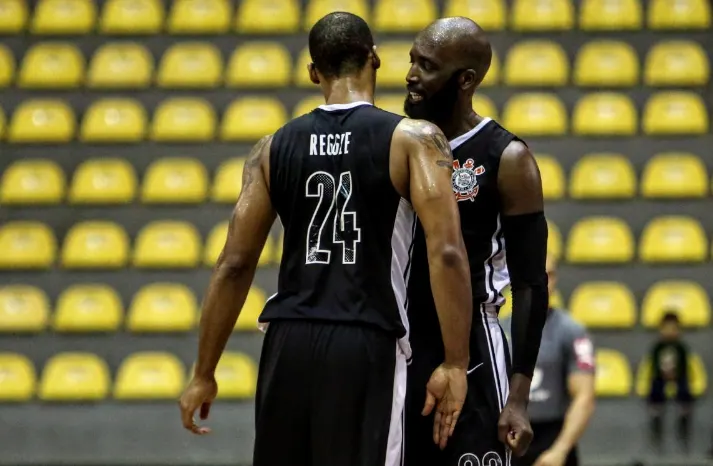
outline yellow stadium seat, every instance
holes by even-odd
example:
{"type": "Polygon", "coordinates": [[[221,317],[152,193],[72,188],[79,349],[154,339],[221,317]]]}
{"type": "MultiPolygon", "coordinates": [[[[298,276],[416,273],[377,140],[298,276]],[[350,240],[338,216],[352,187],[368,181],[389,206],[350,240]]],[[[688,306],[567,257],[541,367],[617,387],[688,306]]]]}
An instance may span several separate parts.
{"type": "Polygon", "coordinates": [[[93,30],[96,19],[96,8],[95,3],[91,0],[40,0],[36,3],[31,28],[31,32],[35,34],[50,34],[54,35],[63,34],[88,34],[93,30]]]}
{"type": "Polygon", "coordinates": [[[657,30],[662,30],[683,29],[687,30],[700,29],[708,29],[711,25],[711,11],[710,4],[705,0],[651,0],[649,3],[648,14],[648,24],[649,28],[657,30]]]}
{"type": "Polygon", "coordinates": [[[573,113],[573,133],[588,136],[619,136],[632,135],[636,133],[638,126],[636,109],[632,100],[625,94],[606,92],[598,92],[583,96],[576,104],[573,113]]]}
{"type": "Polygon", "coordinates": [[[369,23],[369,6],[367,0],[310,0],[307,4],[304,17],[304,30],[309,31],[316,22],[324,16],[332,12],[339,11],[347,12],[355,14],[369,23]]]}
{"type": "Polygon", "coordinates": [[[147,116],[145,110],[136,99],[109,98],[96,101],[87,108],[80,131],[80,140],[84,142],[101,143],[120,143],[139,142],[145,138],[147,123],[147,116]]]}
{"type": "Polygon", "coordinates": [[[237,13],[235,25],[237,31],[243,33],[275,33],[282,34],[295,32],[299,29],[300,3],[298,0],[243,0],[237,13]]]}
{"type": "Polygon", "coordinates": [[[0,16],[0,34],[4,35],[20,33],[25,27],[29,16],[27,4],[25,0],[0,0],[0,12],[3,12],[0,16]]]}
{"type": "Polygon", "coordinates": [[[0,204],[7,205],[40,204],[56,204],[61,202],[64,196],[66,184],[64,174],[59,166],[51,160],[39,159],[27,159],[17,161],[8,166],[3,173],[0,183],[0,204]]]}
{"type": "Polygon", "coordinates": [[[54,355],[47,361],[43,370],[38,394],[40,399],[46,401],[79,401],[102,400],[108,395],[110,380],[109,369],[105,361],[95,354],[75,352],[67,352],[54,355]]]}
{"type": "Polygon", "coordinates": [[[123,361],[118,370],[114,392],[114,397],[121,400],[144,399],[177,399],[184,387],[185,379],[185,369],[181,361],[173,354],[162,352],[139,352],[129,356],[123,361]]]}
{"type": "MultiPolygon", "coordinates": [[[[473,94],[472,104],[474,111],[480,115],[485,117],[489,117],[493,119],[497,119],[498,113],[496,106],[490,98],[480,93],[473,94]]],[[[402,108],[403,106],[403,102],[405,96],[402,100],[402,108]]]]}
{"type": "Polygon", "coordinates": [[[184,285],[175,283],[154,283],[145,286],[137,292],[132,301],[127,318],[127,328],[134,332],[181,332],[191,330],[196,325],[197,311],[197,303],[196,298],[192,291],[184,285]]]}
{"type": "Polygon", "coordinates": [[[129,246],[129,240],[126,233],[121,226],[113,222],[99,221],[85,221],[74,225],[67,233],[64,242],[61,261],[63,267],[73,269],[91,269],[95,268],[114,269],[124,267],[127,262],[129,246]]]}
{"type": "Polygon", "coordinates": [[[34,396],[36,388],[36,373],[31,361],[26,357],[19,354],[7,352],[0,352],[0,400],[4,403],[29,401],[34,396]]]}
{"type": "Polygon", "coordinates": [[[40,289],[32,286],[22,285],[9,285],[0,287],[0,332],[10,332],[14,333],[27,332],[39,332],[46,328],[49,312],[49,305],[47,295],[40,289]]]}
{"type": "Polygon", "coordinates": [[[642,6],[639,0],[583,0],[580,6],[580,12],[579,23],[580,29],[587,31],[607,31],[636,30],[641,29],[643,21],[642,6]]]}
{"type": "Polygon", "coordinates": [[[565,195],[565,176],[562,167],[556,158],[548,155],[536,154],[536,160],[540,171],[542,182],[543,195],[545,199],[552,200],[562,199],[565,195]]]}
{"type": "Polygon", "coordinates": [[[300,51],[293,72],[293,81],[296,86],[303,88],[316,87],[316,86],[310,79],[308,71],[308,66],[312,61],[309,51],[309,47],[305,47],[300,51]]]}
{"type": "Polygon", "coordinates": [[[23,88],[70,88],[79,87],[83,81],[84,75],[84,59],[80,50],[72,44],[62,43],[41,43],[30,48],[23,58],[18,78],[18,85],[23,88]]]}
{"type": "Polygon", "coordinates": [[[155,221],[144,227],[137,236],[133,259],[134,267],[155,268],[185,268],[197,266],[201,249],[199,232],[189,223],[178,221],[155,221]]]}
{"type": "Polygon", "coordinates": [[[652,219],[645,227],[642,233],[640,248],[640,259],[645,262],[661,263],[682,262],[702,262],[707,259],[708,241],[701,225],[696,219],[684,216],[663,216],[652,219]]]}
{"type": "MultiPolygon", "coordinates": [[[[688,366],[688,370],[689,386],[691,393],[694,397],[699,397],[705,393],[707,388],[707,376],[704,364],[699,354],[691,353],[689,357],[688,366]]],[[[646,356],[640,363],[637,371],[636,388],[636,394],[642,397],[649,395],[651,384],[652,370],[650,357],[646,356]]],[[[671,382],[666,385],[665,389],[668,396],[673,396],[676,392],[675,382],[671,382]]]]}
{"type": "Polygon", "coordinates": [[[125,204],[131,202],[134,198],[136,193],[137,181],[133,166],[125,160],[121,159],[106,158],[102,159],[88,160],[80,164],[75,171],[69,194],[69,202],[73,204],[125,204]]]}
{"type": "Polygon", "coordinates": [[[514,30],[521,31],[544,31],[567,30],[572,29],[574,25],[574,17],[573,6],[569,0],[514,0],[511,8],[511,25],[514,30]]]}
{"type": "Polygon", "coordinates": [[[101,46],[94,54],[90,64],[87,76],[87,86],[94,88],[145,88],[150,85],[154,68],[153,59],[149,51],[142,45],[138,43],[108,43],[101,46]]]}
{"type": "Polygon", "coordinates": [[[562,253],[562,237],[559,229],[556,224],[548,220],[547,222],[548,228],[548,235],[547,250],[548,254],[553,256],[557,260],[561,259],[562,253]]]}
{"type": "Polygon", "coordinates": [[[568,235],[566,256],[568,262],[580,264],[597,263],[623,263],[631,261],[634,256],[634,241],[629,226],[617,217],[586,217],[573,225],[568,235]]]}
{"type": "Polygon", "coordinates": [[[644,73],[646,86],[704,86],[708,83],[710,76],[710,66],[708,57],[705,51],[697,42],[682,40],[678,41],[662,41],[650,49],[647,55],[644,73]]]}
{"type": "Polygon", "coordinates": [[[404,105],[405,95],[403,94],[381,94],[375,98],[375,106],[389,112],[399,115],[405,116],[404,109],[403,110],[404,105]]]}
{"type": "Polygon", "coordinates": [[[648,101],[644,110],[643,125],[644,133],[652,135],[697,134],[704,134],[708,132],[708,114],[704,102],[697,94],[679,91],[670,91],[652,95],[648,101]]]}
{"type": "Polygon", "coordinates": [[[639,82],[639,66],[637,54],[633,47],[626,42],[609,40],[594,40],[583,45],[576,54],[574,69],[574,83],[579,86],[600,87],[611,87],[634,86],[639,82]]]}
{"type": "Polygon", "coordinates": [[[49,99],[45,100],[26,100],[16,108],[9,126],[8,141],[18,143],[61,143],[68,142],[73,138],[76,128],[75,117],[71,109],[62,101],[49,99]]]}
{"type": "Polygon", "coordinates": [[[575,199],[622,199],[635,197],[636,191],[636,173],[628,158],[619,154],[603,153],[589,154],[579,159],[572,169],[570,177],[570,196],[575,199]]]}
{"type": "Polygon", "coordinates": [[[569,303],[569,309],[573,318],[588,328],[628,328],[633,327],[636,321],[636,305],[633,293],[623,283],[603,281],[599,282],[587,282],[580,285],[572,292],[569,303]]]}
{"type": "Polygon", "coordinates": [[[54,330],[60,332],[108,332],[117,330],[123,317],[123,305],[117,292],[112,288],[106,285],[80,285],[70,286],[59,296],[53,322],[54,330]]]}
{"type": "Polygon", "coordinates": [[[497,53],[494,49],[492,52],[491,63],[489,68],[479,87],[490,87],[498,84],[500,80],[500,61],[497,53]]]}
{"type": "Polygon", "coordinates": [[[286,111],[280,101],[271,97],[245,97],[232,102],[225,111],[221,127],[221,139],[225,141],[255,141],[267,135],[275,132],[289,120],[286,111]]]}
{"type": "Polygon", "coordinates": [[[532,40],[519,42],[510,49],[505,61],[504,70],[505,85],[514,86],[563,86],[568,83],[569,75],[569,64],[565,52],[560,45],[555,42],[547,40],[532,40]]]}
{"type": "Polygon", "coordinates": [[[381,87],[397,87],[404,89],[406,85],[406,77],[410,67],[409,62],[409,54],[412,46],[412,42],[400,41],[393,41],[389,42],[384,42],[382,46],[377,46],[377,53],[381,61],[381,66],[377,73],[377,84],[381,87]]]}
{"type": "Polygon", "coordinates": [[[293,118],[296,118],[311,112],[313,110],[319,106],[325,104],[324,97],[321,95],[312,95],[304,98],[298,102],[295,106],[293,110],[293,118]]]}
{"type": "MultiPolygon", "coordinates": [[[[211,267],[215,265],[219,256],[222,251],[226,241],[228,230],[228,222],[226,221],[215,226],[211,231],[206,242],[206,246],[203,259],[204,265],[211,267]]],[[[270,235],[266,242],[259,258],[258,266],[266,266],[273,263],[274,255],[274,241],[270,235]]]]}
{"type": "Polygon", "coordinates": [[[435,2],[431,0],[377,0],[374,10],[374,26],[377,32],[416,32],[422,29],[436,19],[437,14],[435,2]]]}
{"type": "MultiPolygon", "coordinates": [[[[0,43],[0,89],[8,86],[13,82],[15,71],[15,60],[11,50],[0,43]]],[[[0,5],[2,5],[2,1],[0,0],[0,5]]]]}
{"type": "MultiPolygon", "coordinates": [[[[250,42],[243,45],[235,50],[230,59],[227,68],[225,81],[228,86],[239,87],[260,87],[264,88],[275,87],[283,87],[289,85],[291,70],[291,57],[289,52],[280,42],[250,42]]],[[[306,75],[307,71],[303,68],[302,73],[306,75]]]]}
{"type": "Polygon", "coordinates": [[[470,18],[478,22],[481,27],[488,31],[501,30],[505,28],[506,22],[506,6],[504,0],[448,0],[445,5],[444,16],[449,17],[461,16],[470,18]]]}
{"type": "Polygon", "coordinates": [[[231,3],[227,0],[175,0],[172,4],[167,23],[167,28],[170,34],[222,34],[227,33],[230,28],[232,13],[231,3]]]}
{"type": "Polygon", "coordinates": [[[658,282],[651,286],[644,297],[642,305],[642,325],[647,328],[656,328],[660,325],[663,315],[667,312],[673,311],[678,314],[682,327],[708,327],[710,323],[711,306],[709,297],[703,287],[696,282],[683,280],[665,280],[658,282]]]}
{"type": "Polygon", "coordinates": [[[159,87],[176,88],[204,88],[217,87],[222,81],[223,66],[221,53],[213,44],[198,42],[183,42],[172,46],[164,53],[159,64],[156,81],[159,87]]]}
{"type": "Polygon", "coordinates": [[[148,167],[144,177],[141,199],[143,203],[199,203],[204,201],[207,195],[208,176],[205,167],[198,160],[190,158],[164,158],[154,162],[148,167]]]}
{"type": "Polygon", "coordinates": [[[15,269],[47,269],[53,264],[56,252],[56,240],[51,230],[43,223],[31,221],[16,221],[5,223],[0,229],[0,269],[8,270],[15,269]]]}
{"type": "Polygon", "coordinates": [[[630,395],[632,388],[632,378],[631,369],[628,361],[625,356],[616,350],[601,348],[596,351],[596,361],[595,392],[597,397],[626,397],[630,395]]]}
{"type": "Polygon", "coordinates": [[[229,203],[231,204],[236,202],[240,193],[242,182],[242,176],[245,158],[233,158],[222,163],[217,169],[211,195],[211,201],[219,203],[229,203]]]}
{"type": "Polygon", "coordinates": [[[205,142],[213,139],[215,133],[216,121],[215,111],[207,101],[197,98],[176,98],[168,98],[158,105],[155,111],[151,132],[151,139],[155,141],[168,142],[205,142]]]}
{"type": "Polygon", "coordinates": [[[567,117],[565,107],[556,95],[544,93],[523,93],[510,98],[503,109],[503,117],[504,125],[514,132],[522,135],[533,136],[556,136],[565,134],[567,130],[567,117]]]}
{"type": "Polygon", "coordinates": [[[124,35],[155,34],[161,31],[164,18],[164,12],[162,3],[158,0],[107,0],[104,4],[99,26],[100,32],[104,34],[120,34],[124,35]]]}
{"type": "Polygon", "coordinates": [[[709,191],[707,170],[705,165],[699,157],[689,153],[668,152],[658,154],[651,158],[643,169],[641,184],[641,193],[644,197],[655,198],[702,198],[707,196],[709,191]]]}
{"type": "Polygon", "coordinates": [[[219,389],[217,398],[225,400],[230,399],[252,399],[255,395],[257,380],[257,365],[247,354],[229,351],[225,351],[221,357],[216,368],[215,376],[219,389]]]}
{"type": "Polygon", "coordinates": [[[244,331],[253,331],[257,330],[257,321],[265,305],[267,299],[263,290],[254,286],[252,286],[249,292],[239,317],[233,330],[244,331]]]}

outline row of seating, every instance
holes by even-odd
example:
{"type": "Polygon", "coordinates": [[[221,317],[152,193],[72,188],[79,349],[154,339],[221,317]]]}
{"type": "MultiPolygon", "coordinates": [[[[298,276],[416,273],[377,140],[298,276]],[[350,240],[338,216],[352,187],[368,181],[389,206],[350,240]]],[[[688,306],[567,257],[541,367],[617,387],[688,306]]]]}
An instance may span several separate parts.
{"type": "MultiPolygon", "coordinates": [[[[140,268],[193,268],[201,266],[213,267],[227,239],[228,221],[219,223],[209,233],[204,247],[197,229],[192,224],[182,221],[153,221],[140,230],[136,237],[133,254],[130,250],[129,236],[120,224],[108,221],[86,221],[75,224],[66,234],[59,259],[61,267],[71,269],[118,269],[129,265],[140,268]]],[[[0,269],[48,269],[56,260],[57,241],[51,229],[41,222],[27,221],[6,222],[0,229],[0,269]]],[[[266,266],[279,262],[282,254],[282,239],[271,238],[266,243],[261,255],[259,265],[266,266]]]]}
{"type": "MultiPolygon", "coordinates": [[[[98,99],[87,108],[78,132],[75,113],[69,105],[59,99],[28,99],[17,106],[8,125],[6,141],[13,143],[66,143],[78,136],[81,141],[101,143],[131,143],[148,139],[159,142],[207,142],[217,137],[225,141],[254,141],[277,130],[290,119],[285,107],[276,97],[241,97],[227,105],[219,125],[215,109],[205,99],[192,97],[169,97],[157,105],[150,124],[146,111],[137,99],[117,98],[98,99]]],[[[585,136],[630,136],[642,131],[646,136],[705,135],[709,129],[708,111],[702,98],[696,92],[656,92],[646,102],[640,122],[635,104],[626,94],[603,92],[583,95],[574,106],[570,124],[565,105],[554,93],[523,93],[513,96],[505,103],[500,120],[511,131],[528,137],[559,136],[569,133],[585,136]]],[[[402,115],[405,94],[377,96],[375,105],[402,115]]],[[[313,95],[302,100],[294,107],[293,116],[297,117],[324,103],[322,95],[313,95]]],[[[497,118],[495,105],[487,98],[478,94],[473,107],[482,115],[497,118]]],[[[4,119],[0,108],[0,136],[5,128],[4,119]]]]}
{"type": "MultiPolygon", "coordinates": [[[[15,77],[15,58],[9,49],[0,45],[0,88],[14,83],[23,88],[71,88],[85,85],[92,88],[146,88],[153,84],[169,88],[208,88],[221,86],[252,88],[281,88],[293,83],[300,87],[314,87],[308,76],[307,65],[312,61],[307,47],[302,50],[294,63],[289,51],[281,42],[256,41],[244,43],[232,52],[225,63],[221,51],[211,42],[186,41],[171,45],[159,58],[157,71],[152,54],[141,44],[134,42],[109,42],[99,47],[91,58],[87,69],[85,57],[77,46],[68,42],[39,42],[25,52],[15,77]]],[[[613,40],[593,40],[582,45],[576,53],[571,71],[568,57],[563,47],[553,40],[522,40],[509,49],[502,66],[496,52],[482,87],[501,83],[507,86],[564,86],[570,83],[586,87],[617,87],[636,86],[643,78],[643,84],[651,86],[703,86],[710,80],[710,64],[706,51],[698,42],[686,40],[665,40],[653,45],[645,56],[642,71],[636,51],[628,42],[613,40]]],[[[378,84],[383,87],[403,87],[409,64],[409,54],[412,44],[408,41],[387,41],[379,44],[377,49],[383,63],[378,73],[378,84]]]]}
{"type": "MultiPolygon", "coordinates": [[[[219,203],[234,203],[239,195],[244,158],[228,159],[217,168],[212,186],[207,171],[202,162],[194,158],[159,158],[147,166],[140,189],[135,168],[127,160],[116,158],[100,158],[84,160],[76,169],[68,189],[65,174],[58,164],[48,159],[21,159],[7,166],[0,179],[0,205],[9,206],[42,205],[56,205],[66,201],[70,204],[127,204],[137,200],[144,204],[195,204],[209,201],[219,203]]],[[[579,200],[600,199],[631,199],[639,193],[643,198],[660,199],[704,198],[708,196],[710,184],[705,163],[695,155],[686,153],[661,153],[653,156],[643,168],[638,190],[635,170],[627,156],[611,153],[594,153],[581,156],[573,167],[567,184],[564,170],[557,158],[547,155],[535,154],[543,181],[543,194],[547,200],[561,200],[567,192],[571,198],[579,200]]]]}
{"type": "MultiPolygon", "coordinates": [[[[112,376],[106,362],[98,355],[92,353],[72,352],[59,353],[50,358],[45,364],[38,383],[36,369],[28,358],[20,354],[7,352],[0,355],[0,401],[7,402],[29,401],[36,397],[44,401],[68,402],[104,400],[110,396],[117,400],[164,399],[176,400],[187,381],[187,368],[175,355],[165,352],[140,352],[129,355],[119,366],[112,385],[112,376]]],[[[254,397],[257,377],[256,363],[248,356],[238,352],[226,352],[221,358],[216,371],[216,379],[219,385],[218,399],[248,399],[254,397]]],[[[597,368],[595,386],[596,394],[601,397],[625,397],[631,394],[633,377],[630,363],[623,354],[613,349],[601,348],[596,353],[597,368]]],[[[689,364],[691,393],[695,396],[702,396],[707,390],[707,375],[700,356],[694,353],[689,364]]],[[[635,392],[639,396],[646,395],[651,375],[651,364],[647,358],[638,363],[635,392]]],[[[666,387],[670,390],[676,387],[666,387]]]]}
{"type": "MultiPolygon", "coordinates": [[[[16,353],[0,352],[0,401],[7,402],[27,401],[36,396],[43,401],[97,401],[111,397],[121,400],[177,399],[187,382],[187,369],[181,360],[171,353],[157,351],[134,353],[125,358],[118,368],[113,385],[110,370],[105,360],[96,354],[80,352],[67,352],[56,354],[45,363],[39,384],[33,363],[26,357],[16,353]]],[[[248,355],[238,352],[226,352],[220,360],[215,375],[220,387],[218,398],[224,399],[249,399],[254,396],[257,376],[257,365],[248,355]]]]}
{"type": "MultiPolygon", "coordinates": [[[[196,268],[201,262],[209,267],[215,263],[224,243],[227,233],[227,222],[220,223],[210,232],[204,250],[198,232],[192,224],[182,221],[153,221],[140,230],[136,237],[133,254],[130,254],[130,240],[122,226],[112,221],[85,221],[75,224],[66,234],[59,259],[61,267],[69,269],[119,269],[129,265],[140,268],[196,268]]],[[[563,257],[571,264],[619,264],[635,260],[635,241],[629,226],[624,220],[614,217],[594,216],[582,218],[574,224],[569,232],[564,257],[561,234],[555,224],[550,223],[548,250],[557,258],[563,257]]],[[[702,263],[709,260],[708,238],[701,224],[694,218],[686,216],[659,216],[650,220],[643,229],[638,248],[638,259],[644,263],[702,263]]],[[[0,228],[0,269],[49,269],[56,261],[57,240],[49,226],[37,221],[9,221],[0,228]]],[[[269,240],[262,252],[262,265],[278,262],[282,255],[282,240],[269,240]]]]}
{"type": "MultiPolygon", "coordinates": [[[[26,285],[11,285],[0,287],[0,332],[23,333],[45,331],[48,327],[57,332],[116,332],[122,327],[131,332],[185,332],[194,329],[198,321],[198,300],[191,289],[178,283],[157,282],[144,286],[134,295],[126,313],[120,297],[115,289],[106,284],[80,284],[71,286],[62,292],[57,299],[54,313],[50,316],[50,305],[46,294],[38,288],[26,285]]],[[[257,321],[266,301],[265,291],[253,286],[250,291],[240,316],[234,328],[238,331],[257,331],[257,321]]]]}
{"type": "MultiPolygon", "coordinates": [[[[376,0],[372,12],[368,0],[309,0],[301,22],[300,0],[242,0],[234,16],[232,2],[228,0],[173,0],[167,14],[162,0],[106,0],[97,22],[97,7],[93,0],[38,0],[31,22],[26,0],[2,0],[3,19],[0,23],[0,33],[19,33],[29,25],[30,31],[37,34],[87,34],[97,29],[103,34],[155,34],[164,30],[174,34],[224,34],[232,29],[244,33],[290,33],[309,28],[323,15],[336,10],[352,11],[367,19],[377,32],[411,32],[419,30],[440,16],[436,2],[432,0],[376,0]]],[[[508,24],[515,31],[569,30],[575,27],[575,9],[572,0],[514,0],[508,16],[504,0],[490,0],[475,2],[464,0],[447,0],[441,15],[475,17],[480,20],[483,27],[493,30],[505,28],[508,24]]],[[[641,0],[582,0],[577,21],[579,27],[586,31],[637,30],[644,27],[644,9],[641,0]]],[[[653,29],[705,29],[710,27],[710,5],[704,0],[651,0],[647,8],[646,25],[653,29]]]]}
{"type": "MultiPolygon", "coordinates": [[[[109,285],[86,283],[73,285],[61,292],[52,311],[48,296],[39,288],[27,285],[9,285],[0,287],[0,332],[23,333],[41,332],[50,329],[56,332],[116,332],[123,328],[131,332],[185,332],[195,328],[198,314],[198,301],[192,290],[180,283],[158,282],[143,286],[132,298],[126,313],[119,293],[109,285]]],[[[709,296],[699,283],[685,280],[663,280],[652,284],[642,299],[640,317],[633,292],[624,283],[603,281],[584,282],[574,289],[566,307],[559,292],[552,298],[552,306],[559,308],[567,308],[574,319],[591,329],[630,329],[640,322],[644,328],[657,328],[664,313],[670,311],[677,312],[684,328],[704,328],[710,324],[711,313],[709,296]]],[[[257,320],[266,302],[266,293],[257,286],[252,286],[241,314],[235,326],[237,331],[255,331],[257,320]]],[[[503,317],[511,313],[511,299],[501,312],[503,317]]]]}

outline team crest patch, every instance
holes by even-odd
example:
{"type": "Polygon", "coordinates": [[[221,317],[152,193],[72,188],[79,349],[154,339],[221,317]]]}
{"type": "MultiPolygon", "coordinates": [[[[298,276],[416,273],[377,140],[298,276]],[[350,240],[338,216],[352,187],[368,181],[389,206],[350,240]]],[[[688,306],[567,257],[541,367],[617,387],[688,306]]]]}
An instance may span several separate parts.
{"type": "Polygon", "coordinates": [[[485,169],[482,165],[474,168],[475,164],[473,159],[467,159],[461,168],[459,160],[454,160],[453,165],[452,184],[453,190],[456,195],[456,200],[460,202],[466,200],[474,201],[474,198],[478,195],[479,188],[477,180],[477,176],[484,173],[485,169]]]}

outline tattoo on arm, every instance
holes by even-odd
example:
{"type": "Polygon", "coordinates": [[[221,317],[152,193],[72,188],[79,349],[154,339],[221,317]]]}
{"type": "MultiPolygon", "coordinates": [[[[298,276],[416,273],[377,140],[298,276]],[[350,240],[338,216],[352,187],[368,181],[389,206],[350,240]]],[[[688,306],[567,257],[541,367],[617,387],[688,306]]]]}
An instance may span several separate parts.
{"type": "Polygon", "coordinates": [[[255,178],[255,170],[260,168],[265,147],[272,141],[272,135],[268,135],[259,140],[257,144],[252,149],[248,157],[243,170],[242,187],[243,192],[254,180],[255,178]]]}
{"type": "Polygon", "coordinates": [[[434,125],[420,121],[410,121],[402,127],[407,135],[425,146],[436,149],[438,156],[435,162],[437,166],[452,170],[453,158],[449,142],[441,132],[436,130],[434,125]]]}

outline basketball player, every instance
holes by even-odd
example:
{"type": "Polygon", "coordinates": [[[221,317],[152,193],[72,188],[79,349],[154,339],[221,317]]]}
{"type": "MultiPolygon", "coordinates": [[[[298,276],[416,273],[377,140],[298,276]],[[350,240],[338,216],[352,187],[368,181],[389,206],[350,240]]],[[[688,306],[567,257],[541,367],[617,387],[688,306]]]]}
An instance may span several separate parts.
{"type": "MultiPolygon", "coordinates": [[[[494,121],[476,114],[471,103],[474,92],[488,70],[492,54],[489,42],[477,24],[467,18],[444,18],[433,23],[419,33],[410,52],[412,65],[407,76],[408,90],[404,110],[409,117],[426,119],[437,124],[450,141],[454,159],[452,189],[460,210],[462,228],[470,263],[472,295],[474,312],[468,373],[469,391],[458,426],[442,452],[426,439],[433,435],[429,420],[421,416],[419,403],[428,377],[444,356],[428,276],[431,263],[426,252],[427,231],[417,228],[409,290],[411,335],[414,359],[408,371],[406,466],[498,466],[509,463],[511,452],[522,456],[531,441],[532,433],[527,415],[528,395],[548,306],[546,263],[547,227],[544,214],[540,174],[536,162],[525,143],[494,121]],[[504,300],[501,293],[511,280],[513,291],[513,366],[509,372],[509,350],[498,320],[498,311],[504,300]]],[[[443,438],[434,438],[444,448],[443,438]]]]}
{"type": "Polygon", "coordinates": [[[214,371],[245,300],[262,249],[277,213],[285,229],[283,254],[279,275],[278,292],[267,303],[259,321],[269,324],[264,341],[257,384],[254,466],[349,466],[400,465],[402,460],[402,431],[407,359],[411,356],[406,315],[411,250],[417,213],[428,239],[425,246],[431,264],[430,277],[444,344],[443,361],[423,383],[428,394],[428,411],[438,399],[434,422],[444,438],[451,434],[465,398],[472,307],[468,259],[461,233],[457,205],[451,192],[452,156],[443,132],[429,122],[405,119],[372,106],[376,72],[380,64],[369,28],[360,17],[342,12],[329,14],[317,22],[309,34],[310,79],[321,86],[326,103],[259,141],[246,161],[241,194],[233,214],[227,240],[213,276],[203,308],[196,372],[180,401],[183,426],[197,435],[209,432],[192,418],[197,409],[204,420],[217,393],[214,371]]]}

